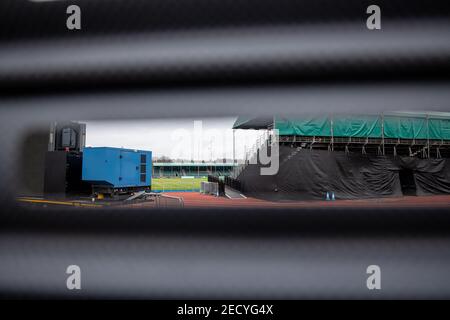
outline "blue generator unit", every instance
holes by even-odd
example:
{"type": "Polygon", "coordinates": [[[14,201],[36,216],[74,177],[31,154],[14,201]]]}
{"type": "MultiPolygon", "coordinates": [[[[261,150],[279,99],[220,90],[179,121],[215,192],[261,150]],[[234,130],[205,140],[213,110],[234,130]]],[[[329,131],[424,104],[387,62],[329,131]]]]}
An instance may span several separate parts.
{"type": "Polygon", "coordinates": [[[151,190],[152,160],[152,152],[148,151],[106,147],[88,147],[83,149],[82,164],[82,180],[91,184],[93,194],[107,194],[114,195],[144,190],[151,190]]]}

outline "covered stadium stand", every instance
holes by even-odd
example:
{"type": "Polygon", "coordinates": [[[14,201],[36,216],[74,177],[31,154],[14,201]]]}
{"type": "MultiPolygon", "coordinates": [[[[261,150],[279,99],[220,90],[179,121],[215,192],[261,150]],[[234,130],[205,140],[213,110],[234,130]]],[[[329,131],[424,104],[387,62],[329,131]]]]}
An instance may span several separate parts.
{"type": "Polygon", "coordinates": [[[293,117],[285,116],[276,116],[270,119],[255,121],[249,118],[238,118],[233,127],[235,129],[262,129],[272,132],[265,144],[277,143],[279,150],[279,171],[274,175],[261,175],[259,161],[249,159],[258,159],[259,148],[255,153],[246,155],[247,160],[236,173],[235,177],[240,183],[242,192],[252,196],[276,200],[325,199],[327,193],[333,193],[337,199],[352,199],[412,195],[450,194],[450,113],[436,112],[390,112],[376,115],[334,115],[293,117]],[[277,135],[272,134],[276,128],[277,135]]]}
{"type": "Polygon", "coordinates": [[[215,162],[153,162],[153,178],[172,177],[192,176],[195,177],[205,177],[209,175],[227,176],[230,175],[234,167],[233,163],[215,162]]]}

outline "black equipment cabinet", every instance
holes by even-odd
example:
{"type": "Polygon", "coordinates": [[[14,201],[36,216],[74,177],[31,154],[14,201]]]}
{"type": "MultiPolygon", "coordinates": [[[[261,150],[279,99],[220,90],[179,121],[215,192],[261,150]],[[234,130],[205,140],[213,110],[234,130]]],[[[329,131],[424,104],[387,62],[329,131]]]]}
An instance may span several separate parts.
{"type": "Polygon", "coordinates": [[[61,197],[65,197],[70,195],[88,193],[90,192],[89,186],[81,180],[82,170],[82,153],[76,152],[77,153],[61,151],[49,151],[46,155],[45,163],[44,186],[44,196],[61,197]]]}

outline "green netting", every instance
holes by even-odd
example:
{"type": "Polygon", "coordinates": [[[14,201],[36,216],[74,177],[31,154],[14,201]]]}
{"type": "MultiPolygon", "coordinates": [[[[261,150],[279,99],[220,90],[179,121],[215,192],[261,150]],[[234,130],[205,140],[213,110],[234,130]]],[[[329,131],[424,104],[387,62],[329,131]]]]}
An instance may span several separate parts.
{"type": "Polygon", "coordinates": [[[326,136],[345,137],[361,137],[380,138],[384,135],[385,138],[418,139],[450,140],[450,119],[441,117],[431,118],[425,114],[404,116],[400,115],[344,115],[322,116],[306,116],[299,118],[275,117],[275,128],[279,130],[279,135],[316,136],[326,136]]]}
{"type": "Polygon", "coordinates": [[[430,119],[429,122],[429,129],[430,139],[437,139],[450,140],[450,119],[430,119]]]}
{"type": "Polygon", "coordinates": [[[414,139],[428,139],[427,121],[429,121],[425,118],[418,118],[391,116],[384,116],[384,134],[386,138],[414,139]]]}
{"type": "Polygon", "coordinates": [[[331,136],[331,124],[328,118],[323,116],[311,116],[309,117],[295,118],[291,118],[275,117],[275,128],[279,130],[279,135],[288,135],[311,136],[331,136]]]}
{"type": "Polygon", "coordinates": [[[381,116],[362,115],[364,116],[345,116],[333,117],[333,132],[334,136],[347,137],[380,137],[382,128],[381,127],[381,116]]]}

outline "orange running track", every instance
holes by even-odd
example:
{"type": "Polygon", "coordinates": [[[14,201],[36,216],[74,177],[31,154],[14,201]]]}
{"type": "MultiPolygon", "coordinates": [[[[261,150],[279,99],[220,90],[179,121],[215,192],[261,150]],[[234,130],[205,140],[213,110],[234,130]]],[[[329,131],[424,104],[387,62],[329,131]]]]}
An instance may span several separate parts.
{"type": "Polygon", "coordinates": [[[450,195],[416,196],[409,196],[390,198],[364,199],[360,200],[343,200],[327,201],[323,200],[297,201],[284,201],[276,202],[253,198],[237,199],[231,199],[224,197],[218,197],[210,195],[206,195],[195,192],[171,192],[166,194],[172,196],[183,198],[185,207],[190,208],[212,207],[239,208],[253,207],[266,208],[303,208],[326,207],[445,207],[450,208],[450,195]]]}

